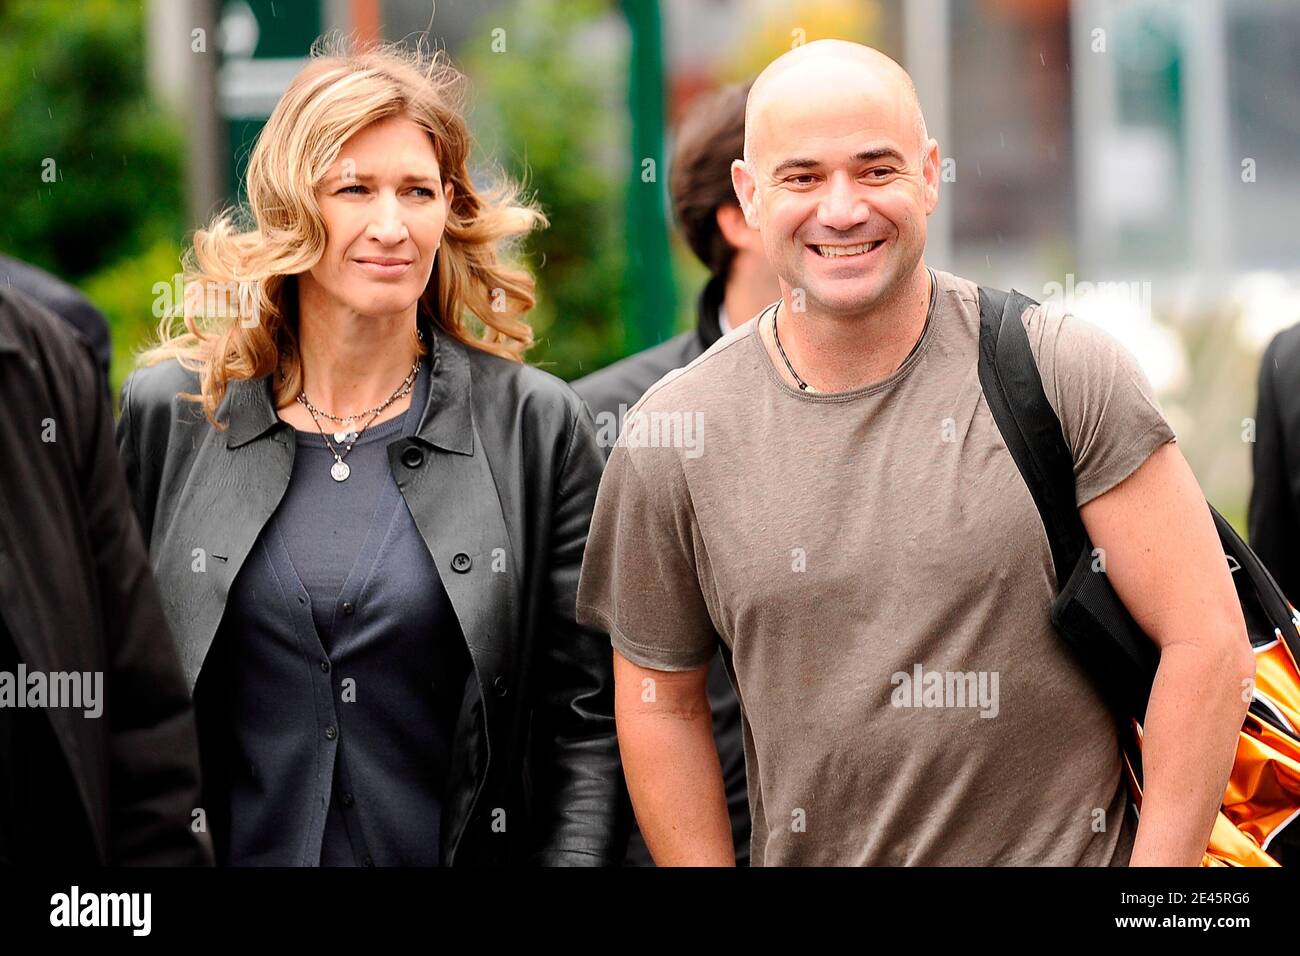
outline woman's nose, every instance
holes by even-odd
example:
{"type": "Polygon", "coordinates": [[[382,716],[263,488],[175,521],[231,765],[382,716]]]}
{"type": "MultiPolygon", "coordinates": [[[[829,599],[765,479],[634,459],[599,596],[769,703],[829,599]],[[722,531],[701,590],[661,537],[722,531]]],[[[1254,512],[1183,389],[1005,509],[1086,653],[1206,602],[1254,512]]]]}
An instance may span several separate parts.
{"type": "Polygon", "coordinates": [[[403,218],[401,208],[395,195],[390,196],[381,194],[373,206],[374,214],[367,231],[369,236],[384,245],[396,245],[406,240],[409,234],[403,218]]]}

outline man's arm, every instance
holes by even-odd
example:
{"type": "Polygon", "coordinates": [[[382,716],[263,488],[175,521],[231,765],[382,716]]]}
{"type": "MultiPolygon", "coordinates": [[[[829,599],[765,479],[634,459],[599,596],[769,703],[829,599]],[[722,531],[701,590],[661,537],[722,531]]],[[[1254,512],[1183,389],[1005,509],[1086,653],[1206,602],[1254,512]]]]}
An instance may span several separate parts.
{"type": "Polygon", "coordinates": [[[1240,606],[1213,520],[1197,482],[1179,449],[1171,442],[1160,446],[1130,477],[1082,506],[1080,513],[1094,546],[1103,550],[1106,574],[1136,621],[1160,648],[1161,656],[1147,710],[1142,749],[1144,788],[1139,825],[1130,866],[1198,865],[1207,845],[1234,758],[1238,736],[1249,702],[1255,664],[1240,606]]]}
{"type": "Polygon", "coordinates": [[[708,663],[688,671],[660,671],[639,666],[614,651],[615,713],[624,771],[638,824],[655,863],[660,866],[735,866],[735,856],[720,765],[713,734],[711,712],[707,692],[708,663]]]}

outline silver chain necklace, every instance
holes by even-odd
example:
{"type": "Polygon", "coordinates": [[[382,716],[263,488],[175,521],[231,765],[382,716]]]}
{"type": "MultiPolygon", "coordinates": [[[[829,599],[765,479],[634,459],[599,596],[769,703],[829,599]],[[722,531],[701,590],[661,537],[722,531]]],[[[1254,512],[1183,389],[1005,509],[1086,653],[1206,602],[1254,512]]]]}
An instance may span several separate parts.
{"type": "Polygon", "coordinates": [[[371,410],[344,417],[334,415],[317,408],[306,397],[305,389],[300,391],[296,398],[309,412],[335,460],[330,469],[331,477],[338,482],[346,480],[350,474],[350,468],[344,460],[364,432],[382,411],[411,391],[421,366],[418,357],[403,382],[386,401],[371,410]],[[342,424],[339,430],[331,429],[335,442],[346,446],[341,455],[320,423],[322,417],[342,424]],[[370,416],[358,432],[355,427],[356,419],[366,415],[370,416]]]}

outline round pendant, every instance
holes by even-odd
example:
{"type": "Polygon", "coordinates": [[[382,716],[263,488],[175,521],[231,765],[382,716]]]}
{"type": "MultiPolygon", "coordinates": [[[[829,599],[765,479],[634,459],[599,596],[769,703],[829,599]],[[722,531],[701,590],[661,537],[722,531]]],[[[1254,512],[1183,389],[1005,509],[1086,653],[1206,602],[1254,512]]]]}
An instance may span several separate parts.
{"type": "Polygon", "coordinates": [[[336,461],[331,468],[331,475],[335,481],[344,481],[349,477],[350,469],[348,465],[342,461],[336,461]]]}

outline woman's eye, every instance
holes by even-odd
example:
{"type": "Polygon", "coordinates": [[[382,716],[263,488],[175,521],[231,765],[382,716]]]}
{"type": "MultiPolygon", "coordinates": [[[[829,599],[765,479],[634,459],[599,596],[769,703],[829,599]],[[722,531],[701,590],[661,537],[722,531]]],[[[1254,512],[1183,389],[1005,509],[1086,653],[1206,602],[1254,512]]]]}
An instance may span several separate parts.
{"type": "Polygon", "coordinates": [[[411,191],[422,198],[434,198],[436,195],[434,191],[426,187],[416,187],[411,191]]]}
{"type": "Polygon", "coordinates": [[[358,184],[355,184],[346,186],[339,190],[339,194],[352,193],[353,190],[358,191],[353,194],[359,194],[365,191],[365,187],[358,184]]]}

